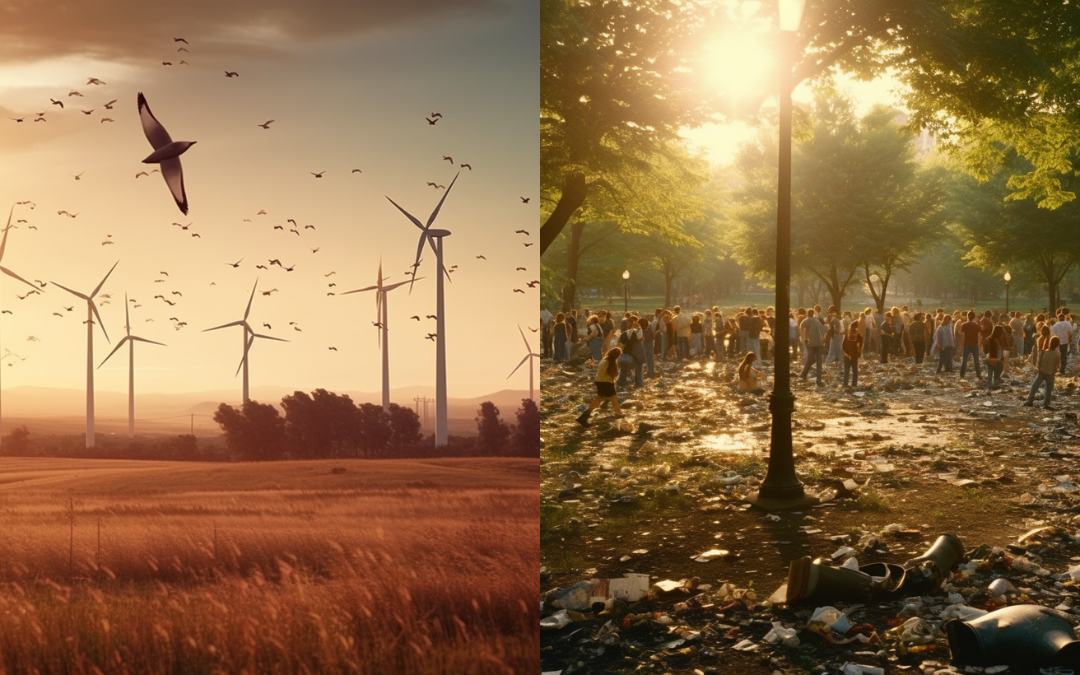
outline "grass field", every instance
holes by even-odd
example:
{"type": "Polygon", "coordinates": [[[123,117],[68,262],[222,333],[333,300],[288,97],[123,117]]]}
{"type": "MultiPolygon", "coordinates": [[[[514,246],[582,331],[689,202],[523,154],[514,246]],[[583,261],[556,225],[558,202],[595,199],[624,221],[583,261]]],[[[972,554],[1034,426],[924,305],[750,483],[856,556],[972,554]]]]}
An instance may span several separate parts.
{"type": "Polygon", "coordinates": [[[0,462],[0,672],[13,673],[518,673],[538,670],[538,464],[536,460],[320,461],[239,464],[7,459],[0,462]]]}

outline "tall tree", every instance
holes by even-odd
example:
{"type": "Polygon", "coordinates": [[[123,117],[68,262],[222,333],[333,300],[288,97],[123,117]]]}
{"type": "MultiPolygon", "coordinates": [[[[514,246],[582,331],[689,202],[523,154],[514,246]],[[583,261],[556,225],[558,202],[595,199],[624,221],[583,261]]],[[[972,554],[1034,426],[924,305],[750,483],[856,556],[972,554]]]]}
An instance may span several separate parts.
{"type": "Polygon", "coordinates": [[[522,406],[516,413],[517,422],[514,431],[514,443],[520,455],[531,457],[539,457],[542,443],[541,436],[541,420],[536,402],[525,397],[522,401],[522,406]]]}
{"type": "Polygon", "coordinates": [[[222,402],[214,414],[214,421],[220,425],[224,433],[226,444],[230,451],[243,460],[265,460],[278,459],[285,453],[285,422],[273,405],[259,403],[250,399],[238,409],[222,402]]]}
{"type": "Polygon", "coordinates": [[[695,91],[694,71],[695,51],[702,46],[701,36],[715,33],[723,5],[699,0],[645,0],[629,3],[612,0],[541,0],[541,72],[541,192],[551,210],[541,228],[541,256],[594,190],[603,189],[615,193],[609,177],[646,169],[649,158],[663,152],[665,143],[677,137],[680,127],[697,125],[710,118],[716,97],[695,91]]]}
{"type": "Polygon", "coordinates": [[[478,431],[477,446],[479,454],[491,456],[507,454],[507,447],[510,434],[510,429],[500,417],[499,409],[490,401],[483,401],[480,406],[476,420],[478,431]]]}

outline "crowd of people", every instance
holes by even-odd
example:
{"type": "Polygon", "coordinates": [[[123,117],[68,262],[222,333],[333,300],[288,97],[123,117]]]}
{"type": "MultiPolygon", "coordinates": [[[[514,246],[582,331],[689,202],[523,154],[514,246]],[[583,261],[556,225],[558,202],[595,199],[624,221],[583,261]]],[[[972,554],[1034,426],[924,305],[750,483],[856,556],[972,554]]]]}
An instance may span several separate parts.
{"type": "MultiPolygon", "coordinates": [[[[1033,406],[1038,388],[1043,388],[1042,406],[1050,409],[1055,375],[1065,373],[1071,357],[1075,360],[1080,333],[1070,309],[1062,307],[1052,313],[959,310],[911,311],[907,305],[886,310],[839,311],[833,305],[824,310],[820,305],[790,312],[787,324],[792,363],[802,368],[793,372],[806,381],[813,370],[817,386],[823,385],[823,370],[835,363],[845,388],[858,386],[859,362],[868,357],[881,361],[911,358],[917,366],[929,359],[936,360],[936,373],[953,373],[958,361],[961,380],[971,373],[986,384],[989,389],[999,389],[1012,360],[1025,359],[1037,369],[1025,405],[1033,406]]],[[[607,399],[613,399],[617,387],[644,386],[644,379],[657,377],[656,362],[739,359],[737,390],[756,393],[764,390],[765,375],[753,367],[755,362],[771,360],[778,321],[774,309],[747,307],[726,318],[716,305],[701,312],[685,312],[677,305],[670,309],[658,307],[651,316],[625,311],[622,316],[606,311],[541,312],[542,357],[560,361],[572,359],[575,350],[588,348],[591,360],[600,366],[597,377],[598,396],[579,421],[586,425],[590,411],[607,399]]]]}

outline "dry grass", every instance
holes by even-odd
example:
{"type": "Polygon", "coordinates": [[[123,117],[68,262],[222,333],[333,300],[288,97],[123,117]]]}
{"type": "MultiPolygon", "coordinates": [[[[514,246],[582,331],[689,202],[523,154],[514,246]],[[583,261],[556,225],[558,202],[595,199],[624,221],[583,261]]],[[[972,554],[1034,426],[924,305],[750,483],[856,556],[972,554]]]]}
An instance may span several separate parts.
{"type": "Polygon", "coordinates": [[[0,460],[0,672],[85,673],[521,673],[538,669],[538,464],[536,460],[342,461],[220,465],[50,460],[0,460]]]}

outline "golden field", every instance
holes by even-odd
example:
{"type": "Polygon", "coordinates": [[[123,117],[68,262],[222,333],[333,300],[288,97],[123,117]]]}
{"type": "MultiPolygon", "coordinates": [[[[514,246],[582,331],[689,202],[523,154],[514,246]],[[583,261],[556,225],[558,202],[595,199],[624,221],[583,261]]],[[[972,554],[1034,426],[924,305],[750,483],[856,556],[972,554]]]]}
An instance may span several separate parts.
{"type": "Polygon", "coordinates": [[[224,464],[48,459],[1,459],[0,478],[0,673],[85,673],[518,673],[538,671],[538,461],[534,459],[340,460],[224,464]]]}

